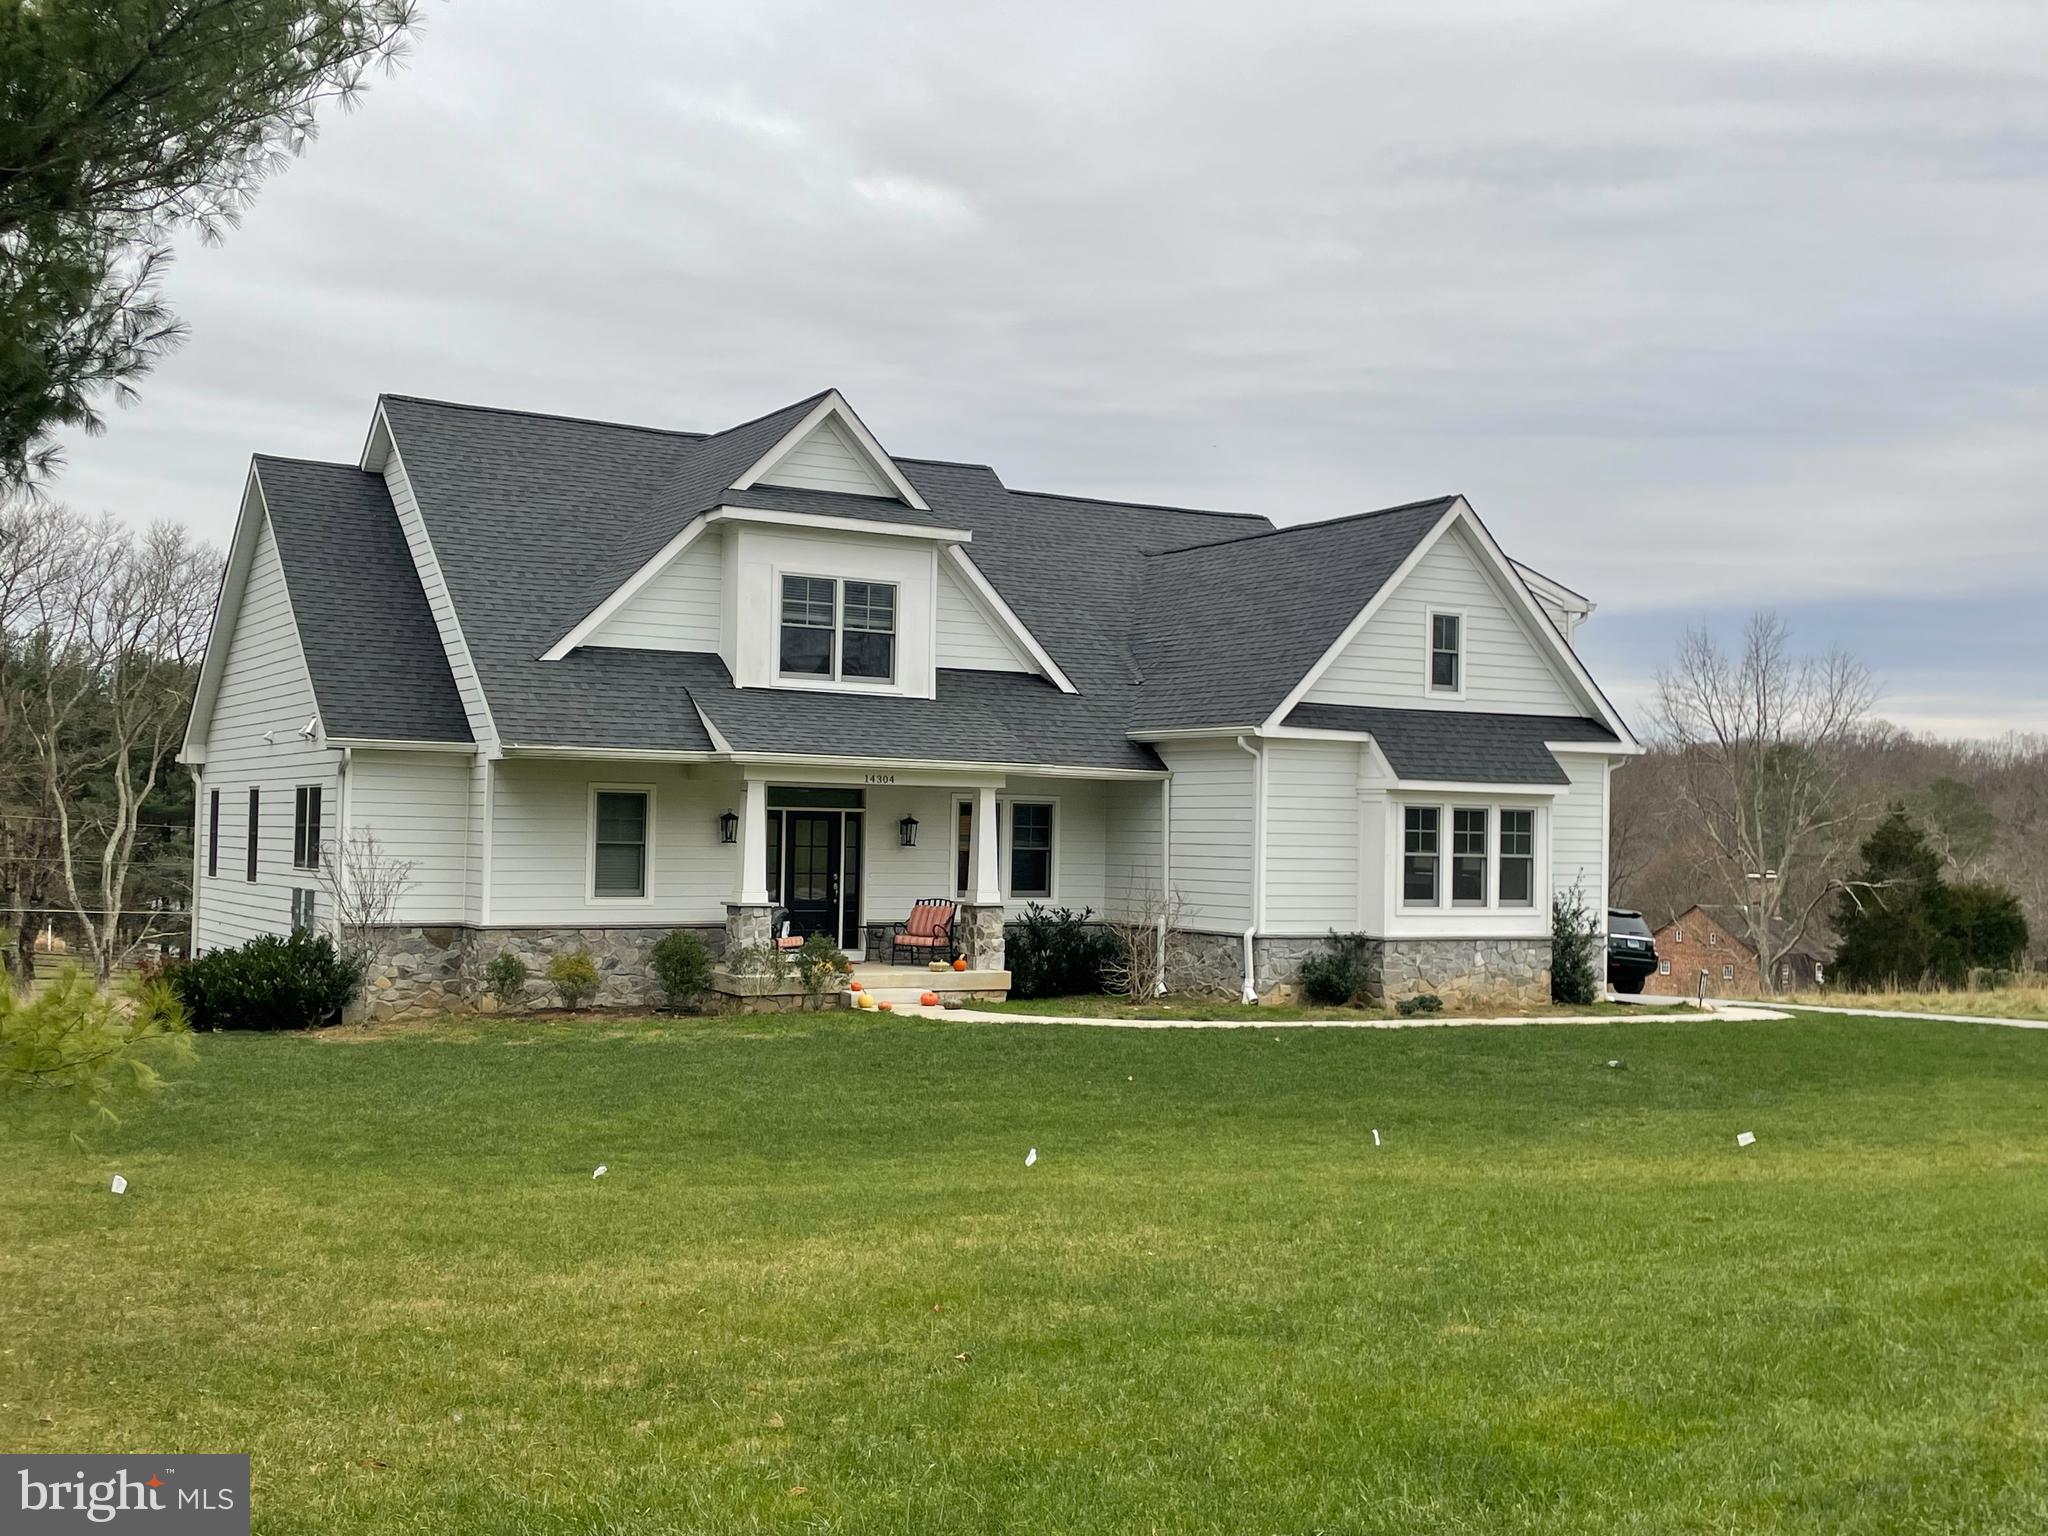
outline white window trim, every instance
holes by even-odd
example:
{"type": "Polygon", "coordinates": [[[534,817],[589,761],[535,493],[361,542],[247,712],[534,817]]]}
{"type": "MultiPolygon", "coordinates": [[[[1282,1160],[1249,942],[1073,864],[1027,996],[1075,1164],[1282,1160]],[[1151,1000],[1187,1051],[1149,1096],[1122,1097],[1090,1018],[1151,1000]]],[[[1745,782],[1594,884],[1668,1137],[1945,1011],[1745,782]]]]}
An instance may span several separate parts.
{"type": "Polygon", "coordinates": [[[1498,857],[1498,808],[1488,805],[1455,805],[1450,807],[1445,822],[1450,835],[1449,845],[1444,850],[1441,872],[1447,877],[1443,882],[1448,909],[1467,912],[1488,910],[1495,906],[1498,857]],[[1455,825],[1459,813],[1477,810],[1485,818],[1482,839],[1482,880],[1487,894],[1481,901],[1459,900],[1455,895],[1455,825]]]}
{"type": "Polygon", "coordinates": [[[1425,696],[1438,699],[1464,700],[1469,674],[1469,629],[1465,610],[1440,606],[1425,606],[1422,682],[1425,696]],[[1439,688],[1433,685],[1434,622],[1440,616],[1456,618],[1458,627],[1457,672],[1458,683],[1455,689],[1439,688]]]}
{"type": "Polygon", "coordinates": [[[900,694],[907,691],[901,680],[904,630],[902,624],[902,582],[864,577],[849,578],[795,568],[771,567],[773,583],[772,634],[771,638],[774,686],[793,689],[900,694]],[[895,597],[897,619],[891,651],[892,669],[889,679],[841,677],[845,582],[849,579],[890,587],[895,597]],[[790,578],[831,582],[834,594],[830,676],[785,673],[781,666],[781,630],[784,580],[790,578]]]}
{"type": "Polygon", "coordinates": [[[587,809],[585,844],[586,860],[585,905],[605,907],[651,906],[655,899],[657,796],[656,786],[650,783],[592,781],[587,786],[587,809]],[[596,888],[597,798],[600,793],[638,793],[646,796],[646,832],[643,865],[643,893],[637,896],[619,896],[599,895],[596,888]]]}
{"type": "Polygon", "coordinates": [[[1660,958],[1658,970],[1658,974],[1664,976],[1669,976],[1671,973],[1671,961],[1667,958],[1660,958]]]}
{"type": "Polygon", "coordinates": [[[1543,806],[1518,800],[1500,800],[1476,797],[1468,800],[1443,800],[1389,797],[1393,812],[1389,830],[1391,875],[1396,914],[1419,916],[1437,915],[1523,917],[1545,909],[1543,897],[1549,875],[1547,851],[1549,829],[1543,806]],[[1451,896],[1451,863],[1453,855],[1453,812],[1478,809],[1487,811],[1486,899],[1483,903],[1455,902],[1451,896]],[[1409,901],[1405,893],[1405,839],[1406,811],[1413,809],[1434,809],[1439,813],[1436,898],[1428,902],[1409,901]],[[1510,903],[1502,901],[1500,880],[1502,812],[1525,811],[1531,812],[1531,901],[1510,903]]]}
{"type": "Polygon", "coordinates": [[[1030,794],[998,799],[997,805],[997,843],[1000,885],[1005,901],[1056,903],[1060,897],[1062,859],[1061,850],[1064,816],[1061,797],[1053,795],[1030,794]],[[1048,875],[1048,890],[1043,894],[1017,893],[1012,884],[1013,807],[1019,804],[1049,806],[1052,811],[1051,842],[1048,875]]]}

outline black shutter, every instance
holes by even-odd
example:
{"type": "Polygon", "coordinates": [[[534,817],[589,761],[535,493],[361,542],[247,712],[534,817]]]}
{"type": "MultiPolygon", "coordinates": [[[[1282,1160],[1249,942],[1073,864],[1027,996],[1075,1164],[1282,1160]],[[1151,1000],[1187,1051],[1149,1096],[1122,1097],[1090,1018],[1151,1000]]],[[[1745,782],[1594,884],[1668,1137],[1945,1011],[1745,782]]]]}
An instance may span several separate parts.
{"type": "Polygon", "coordinates": [[[208,816],[208,842],[207,873],[210,878],[218,875],[220,833],[219,829],[220,807],[220,792],[216,789],[210,793],[208,816]]]}
{"type": "Polygon", "coordinates": [[[250,883],[258,879],[260,787],[252,787],[249,791],[246,858],[246,878],[250,883]]]}

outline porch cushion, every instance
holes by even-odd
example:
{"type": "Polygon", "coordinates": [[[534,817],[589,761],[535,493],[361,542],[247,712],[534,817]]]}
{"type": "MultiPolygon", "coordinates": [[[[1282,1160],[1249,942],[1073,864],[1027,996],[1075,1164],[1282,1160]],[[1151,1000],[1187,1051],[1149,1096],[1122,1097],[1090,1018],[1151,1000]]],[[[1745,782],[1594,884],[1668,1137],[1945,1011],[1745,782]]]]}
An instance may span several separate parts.
{"type": "Polygon", "coordinates": [[[903,935],[906,941],[917,938],[934,939],[945,932],[950,925],[954,910],[954,903],[940,901],[919,901],[914,904],[903,935]]]}
{"type": "Polygon", "coordinates": [[[941,935],[906,933],[896,937],[895,942],[905,946],[924,947],[937,947],[945,941],[941,935]]]}

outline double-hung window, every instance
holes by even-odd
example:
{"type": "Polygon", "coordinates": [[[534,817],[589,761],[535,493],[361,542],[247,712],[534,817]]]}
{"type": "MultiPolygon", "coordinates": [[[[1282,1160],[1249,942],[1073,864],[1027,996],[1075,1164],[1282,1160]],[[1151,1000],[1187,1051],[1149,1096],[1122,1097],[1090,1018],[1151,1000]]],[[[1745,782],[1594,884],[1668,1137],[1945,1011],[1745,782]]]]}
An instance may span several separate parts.
{"type": "Polygon", "coordinates": [[[318,786],[300,786],[296,789],[293,840],[293,867],[302,870],[316,869],[319,865],[322,815],[322,789],[318,786]]]}
{"type": "Polygon", "coordinates": [[[1529,809],[1502,809],[1499,813],[1499,901],[1502,906],[1534,906],[1534,811],[1529,809]]]}
{"type": "Polygon", "coordinates": [[[1485,906],[1487,901],[1488,836],[1490,814],[1487,808],[1459,808],[1452,810],[1451,893],[1453,906],[1485,906]]]}
{"type": "Polygon", "coordinates": [[[781,578],[781,596],[778,665],[782,677],[877,682],[893,682],[897,623],[897,589],[892,583],[790,575],[781,578]]]}
{"type": "Polygon", "coordinates": [[[1462,616],[1456,613],[1431,611],[1428,617],[1429,640],[1428,683],[1430,692],[1454,695],[1461,693],[1463,685],[1462,660],[1462,616]]]}
{"type": "Polygon", "coordinates": [[[597,899],[626,900],[646,897],[652,797],[647,790],[599,790],[593,790],[593,822],[592,895],[597,899]]]}
{"type": "Polygon", "coordinates": [[[1011,806],[1011,896],[1049,898],[1052,890],[1053,806],[1048,803],[1016,803],[1011,806]]]}
{"type": "Polygon", "coordinates": [[[1404,814],[1404,841],[1402,901],[1410,905],[1436,905],[1438,901],[1440,847],[1440,810],[1435,807],[1408,807],[1404,814]]]}

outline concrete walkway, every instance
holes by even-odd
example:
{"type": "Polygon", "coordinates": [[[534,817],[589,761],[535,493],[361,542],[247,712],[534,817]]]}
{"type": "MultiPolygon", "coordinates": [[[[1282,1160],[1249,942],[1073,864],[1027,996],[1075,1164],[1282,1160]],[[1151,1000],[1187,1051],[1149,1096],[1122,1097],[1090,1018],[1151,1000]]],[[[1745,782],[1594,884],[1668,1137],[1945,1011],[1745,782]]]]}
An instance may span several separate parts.
{"type": "MultiPolygon", "coordinates": [[[[1436,1027],[1561,1025],[1614,1023],[1623,1016],[1615,1015],[1508,1017],[1493,1018],[1432,1016],[1380,1019],[1239,1019],[1217,1020],[1167,1019],[1132,1019],[1079,1015],[1027,1014],[967,1008],[948,1009],[898,1003],[893,1007],[897,1015],[992,1023],[1054,1023],[1130,1029],[1238,1029],[1261,1030],[1300,1029],[1403,1029],[1436,1027]]],[[[1626,1016],[1628,1022],[1698,1022],[1704,1017],[1734,1020],[1776,1020],[1789,1015],[1767,1007],[1716,1005],[1704,1014],[1697,1009],[1626,1016]]]]}
{"type": "MultiPolygon", "coordinates": [[[[1853,1017],[1899,1020],[1981,1024],[2031,1030],[2048,1030],[2048,1020],[1918,1011],[1894,1011],[1831,1005],[1795,1003],[1782,1006],[1799,1011],[1853,1017]]],[[[1736,1006],[1765,1008],[1779,1006],[1744,1003],[1736,1006]]]]}

